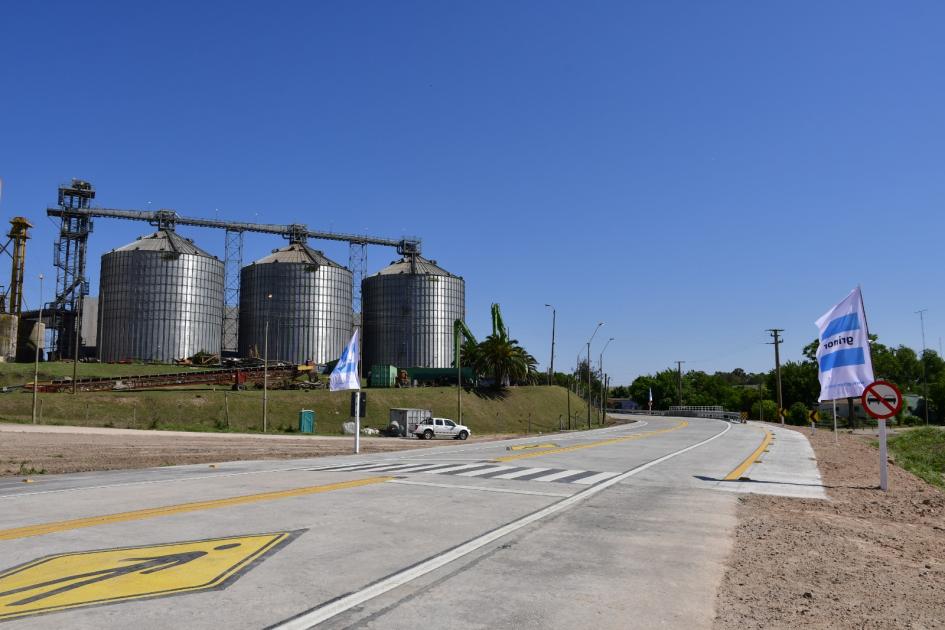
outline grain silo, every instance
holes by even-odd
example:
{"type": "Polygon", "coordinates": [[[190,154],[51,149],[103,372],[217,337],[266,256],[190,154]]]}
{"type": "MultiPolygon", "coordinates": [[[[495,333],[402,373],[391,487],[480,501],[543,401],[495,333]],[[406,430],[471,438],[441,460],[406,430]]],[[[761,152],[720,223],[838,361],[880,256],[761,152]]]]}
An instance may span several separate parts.
{"type": "Polygon", "coordinates": [[[371,366],[388,364],[400,367],[423,367],[442,368],[451,367],[453,360],[453,326],[456,319],[465,319],[465,288],[463,279],[444,270],[433,261],[414,254],[408,254],[377,273],[364,279],[362,285],[362,295],[364,330],[364,364],[368,370],[371,366]]]}
{"type": "Polygon", "coordinates": [[[102,361],[143,360],[167,362],[192,356],[199,352],[220,354],[224,292],[224,264],[171,230],[162,229],[102,255],[100,278],[98,356],[102,361]]]}
{"type": "Polygon", "coordinates": [[[240,279],[239,348],[241,356],[264,356],[266,325],[269,321],[268,359],[300,363],[308,362],[325,363],[338,359],[351,333],[352,323],[352,272],[301,242],[293,242],[286,247],[275,250],[269,255],[243,268],[240,279]]]}

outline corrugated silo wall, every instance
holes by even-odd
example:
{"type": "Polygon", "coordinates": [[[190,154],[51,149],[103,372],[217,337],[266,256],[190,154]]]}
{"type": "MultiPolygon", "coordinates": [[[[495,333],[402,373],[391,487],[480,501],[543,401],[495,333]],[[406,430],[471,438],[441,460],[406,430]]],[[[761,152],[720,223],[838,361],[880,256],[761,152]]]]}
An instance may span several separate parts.
{"type": "Polygon", "coordinates": [[[465,319],[465,289],[463,279],[455,276],[412,274],[383,274],[365,278],[362,285],[362,301],[364,313],[364,359],[365,371],[378,364],[391,364],[400,367],[451,367],[453,360],[453,324],[456,319],[465,319]]]}
{"type": "Polygon", "coordinates": [[[269,359],[301,363],[312,359],[315,363],[326,363],[339,358],[351,332],[352,312],[352,295],[351,272],[344,268],[325,265],[316,266],[304,263],[256,263],[241,269],[239,348],[241,356],[248,356],[254,352],[263,355],[267,314],[269,321],[269,359]],[[266,298],[272,294],[271,302],[266,298]]]}
{"type": "Polygon", "coordinates": [[[218,354],[221,344],[224,285],[224,264],[217,259],[205,256],[148,250],[112,251],[102,256],[99,304],[99,358],[104,361],[136,360],[171,361],[192,356],[201,351],[218,354]]]}

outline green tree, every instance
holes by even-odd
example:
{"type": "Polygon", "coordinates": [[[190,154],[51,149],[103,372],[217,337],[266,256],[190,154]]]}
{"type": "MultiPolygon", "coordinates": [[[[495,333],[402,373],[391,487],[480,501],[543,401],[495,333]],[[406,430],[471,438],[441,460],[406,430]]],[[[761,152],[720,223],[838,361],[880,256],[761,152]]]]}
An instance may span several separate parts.
{"type": "Polygon", "coordinates": [[[788,414],[787,423],[793,425],[804,425],[809,423],[808,413],[809,413],[808,407],[803,403],[799,402],[795,402],[789,407],[788,414]]]}
{"type": "Polygon", "coordinates": [[[482,374],[492,376],[496,389],[512,384],[521,384],[534,382],[537,376],[537,361],[519,345],[516,340],[510,339],[503,335],[489,335],[478,347],[475,359],[475,367],[482,374]]]}

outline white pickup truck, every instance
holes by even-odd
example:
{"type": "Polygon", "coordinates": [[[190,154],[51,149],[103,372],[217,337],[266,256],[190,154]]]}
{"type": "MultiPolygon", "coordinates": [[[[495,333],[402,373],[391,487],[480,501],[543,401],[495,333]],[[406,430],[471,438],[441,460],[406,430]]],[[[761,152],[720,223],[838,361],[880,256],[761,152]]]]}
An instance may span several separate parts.
{"type": "Polygon", "coordinates": [[[466,440],[469,436],[471,432],[468,427],[455,423],[451,420],[444,418],[437,418],[427,418],[417,425],[413,433],[420,439],[449,438],[462,440],[466,440]]]}

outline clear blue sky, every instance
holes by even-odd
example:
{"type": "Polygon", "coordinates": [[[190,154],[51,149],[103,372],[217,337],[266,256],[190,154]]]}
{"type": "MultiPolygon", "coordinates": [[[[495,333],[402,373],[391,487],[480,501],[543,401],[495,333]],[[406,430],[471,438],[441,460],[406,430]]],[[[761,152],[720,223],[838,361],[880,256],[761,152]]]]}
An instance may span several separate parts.
{"type": "MultiPolygon", "coordinates": [[[[133,208],[168,207],[187,215],[309,224],[313,228],[423,237],[427,255],[467,280],[468,323],[478,335],[488,332],[490,302],[499,301],[513,335],[547,365],[551,301],[558,309],[557,367],[570,367],[599,319],[607,322],[595,341],[616,337],[604,360],[618,384],[685,358],[690,369],[768,369],[773,361],[764,328],[785,327],[785,356],[793,359],[816,333],[812,321],[861,282],[873,330],[887,343],[921,344],[917,308],[928,308],[927,335],[932,348],[945,333],[945,297],[942,292],[945,195],[945,5],[939,2],[376,2],[228,3],[35,2],[6,4],[0,24],[0,176],[4,181],[0,218],[23,214],[37,223],[28,256],[29,304],[36,304],[36,274],[54,275],[51,264],[55,226],[43,215],[59,184],[77,176],[94,182],[100,206],[133,208]]],[[[100,254],[145,232],[146,225],[98,220],[89,246],[94,294],[100,254]]],[[[222,257],[221,232],[180,230],[222,257]]],[[[248,238],[247,261],[281,245],[279,238],[248,238]]],[[[368,255],[372,272],[390,261],[395,253],[375,248],[368,255]]],[[[347,247],[327,242],[326,254],[346,263],[347,247]]]]}

